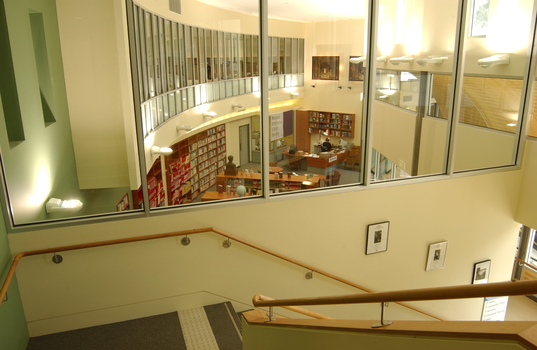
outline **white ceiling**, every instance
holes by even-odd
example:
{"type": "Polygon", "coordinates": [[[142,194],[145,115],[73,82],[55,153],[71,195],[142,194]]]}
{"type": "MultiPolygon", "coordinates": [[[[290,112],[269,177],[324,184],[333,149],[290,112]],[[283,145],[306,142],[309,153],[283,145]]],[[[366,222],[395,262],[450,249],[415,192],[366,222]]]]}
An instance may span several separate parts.
{"type": "MultiPolygon", "coordinates": [[[[268,0],[268,7],[269,17],[272,18],[304,22],[315,22],[339,20],[345,20],[359,18],[363,18],[366,14],[366,4],[365,0],[268,0]]],[[[253,0],[197,0],[200,2],[213,6],[225,9],[252,15],[258,15],[258,5],[259,1],[253,0]]]]}

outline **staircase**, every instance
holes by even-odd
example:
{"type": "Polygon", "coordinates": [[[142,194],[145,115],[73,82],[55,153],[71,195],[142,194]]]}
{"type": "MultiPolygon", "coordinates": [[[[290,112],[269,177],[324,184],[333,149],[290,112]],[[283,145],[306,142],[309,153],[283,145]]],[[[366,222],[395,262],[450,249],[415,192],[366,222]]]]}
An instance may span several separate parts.
{"type": "Polygon", "coordinates": [[[241,323],[238,315],[234,310],[230,302],[226,302],[193,309],[153,316],[132,320],[76,330],[30,338],[27,350],[46,350],[50,349],[61,350],[168,350],[238,350],[242,349],[241,323]]]}

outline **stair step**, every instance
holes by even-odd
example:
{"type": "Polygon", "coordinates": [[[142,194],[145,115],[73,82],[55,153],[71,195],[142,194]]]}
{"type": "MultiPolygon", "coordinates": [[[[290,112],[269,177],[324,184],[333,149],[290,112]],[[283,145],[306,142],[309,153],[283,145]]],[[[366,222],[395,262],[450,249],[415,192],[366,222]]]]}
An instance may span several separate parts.
{"type": "Polygon", "coordinates": [[[187,350],[238,350],[242,349],[242,336],[240,332],[240,319],[229,302],[225,302],[194,309],[179,311],[178,316],[181,324],[181,328],[185,342],[187,350]]]}

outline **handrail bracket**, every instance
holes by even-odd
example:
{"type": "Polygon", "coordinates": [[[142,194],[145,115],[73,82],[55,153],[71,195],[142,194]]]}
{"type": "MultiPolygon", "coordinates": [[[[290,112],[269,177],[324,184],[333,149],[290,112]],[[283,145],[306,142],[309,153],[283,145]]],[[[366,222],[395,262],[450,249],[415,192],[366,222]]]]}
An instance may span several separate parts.
{"type": "Polygon", "coordinates": [[[382,302],[381,305],[381,317],[380,322],[377,323],[372,325],[371,327],[374,328],[378,328],[387,326],[392,324],[394,322],[390,321],[384,320],[384,308],[385,306],[388,307],[388,303],[382,302]]]}

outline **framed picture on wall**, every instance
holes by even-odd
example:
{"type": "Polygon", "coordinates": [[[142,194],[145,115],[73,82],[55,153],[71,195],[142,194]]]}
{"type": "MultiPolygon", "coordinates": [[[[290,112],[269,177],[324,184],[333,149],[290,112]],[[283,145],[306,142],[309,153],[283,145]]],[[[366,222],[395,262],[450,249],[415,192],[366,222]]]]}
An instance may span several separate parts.
{"type": "Polygon", "coordinates": [[[359,60],[360,56],[350,56],[349,63],[349,81],[363,81],[364,79],[364,63],[359,60]]]}
{"type": "Polygon", "coordinates": [[[339,80],[339,56],[312,56],[312,80],[339,80]]]}
{"type": "Polygon", "coordinates": [[[477,284],[488,283],[489,276],[491,264],[491,260],[485,260],[474,264],[474,266],[472,284],[477,284]]]}
{"type": "Polygon", "coordinates": [[[436,269],[440,269],[444,267],[445,260],[447,248],[447,242],[440,242],[438,243],[430,244],[428,254],[426,267],[426,271],[434,270],[436,269]]]}
{"type": "Polygon", "coordinates": [[[367,255],[375,253],[383,252],[387,250],[389,226],[389,222],[382,222],[379,223],[368,225],[367,241],[366,246],[366,253],[367,255]]]}

